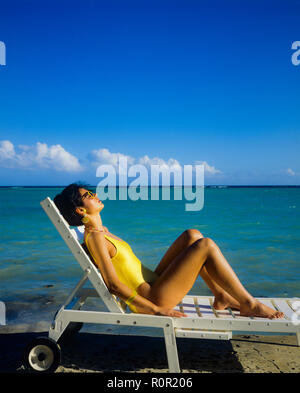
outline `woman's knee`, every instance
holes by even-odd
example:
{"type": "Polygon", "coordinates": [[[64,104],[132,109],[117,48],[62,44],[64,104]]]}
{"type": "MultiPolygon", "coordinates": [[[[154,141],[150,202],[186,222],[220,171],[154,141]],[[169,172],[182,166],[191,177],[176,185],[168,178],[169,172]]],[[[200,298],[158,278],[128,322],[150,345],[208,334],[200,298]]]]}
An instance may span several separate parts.
{"type": "Polygon", "coordinates": [[[196,247],[198,247],[202,249],[209,249],[216,248],[217,246],[215,242],[210,238],[206,237],[203,237],[199,239],[194,243],[196,247]]]}
{"type": "Polygon", "coordinates": [[[188,241],[191,243],[193,243],[200,239],[202,239],[204,237],[202,233],[199,230],[195,229],[188,229],[183,232],[183,233],[187,240],[188,241]]]}

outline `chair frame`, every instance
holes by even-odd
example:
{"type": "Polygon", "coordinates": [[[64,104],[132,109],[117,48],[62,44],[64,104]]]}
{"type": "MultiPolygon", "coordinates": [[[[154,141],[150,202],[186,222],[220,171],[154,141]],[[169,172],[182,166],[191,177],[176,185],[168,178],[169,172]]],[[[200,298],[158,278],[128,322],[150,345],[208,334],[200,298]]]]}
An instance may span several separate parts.
{"type": "Polygon", "coordinates": [[[297,338],[297,345],[300,346],[300,324],[294,323],[293,316],[297,311],[293,304],[294,300],[299,302],[300,298],[259,298],[258,300],[285,312],[285,318],[274,320],[265,318],[241,317],[238,312],[230,310],[216,311],[212,305],[213,298],[209,296],[195,296],[187,295],[176,308],[190,315],[185,318],[176,318],[164,316],[157,316],[126,312],[121,302],[109,292],[100,273],[84,250],[79,241],[78,231],[71,229],[60,213],[52,200],[48,197],[41,202],[42,207],[62,237],[83,270],[83,275],[64,303],[56,313],[48,334],[49,338],[57,342],[63,334],[71,322],[115,325],[124,326],[143,326],[163,329],[169,372],[180,373],[180,367],[176,341],[176,337],[227,340],[231,340],[233,331],[267,333],[271,332],[284,333],[295,333],[297,338]],[[100,297],[109,311],[108,312],[81,310],[88,297],[100,297]],[[88,279],[94,288],[82,288],[88,279]]]}

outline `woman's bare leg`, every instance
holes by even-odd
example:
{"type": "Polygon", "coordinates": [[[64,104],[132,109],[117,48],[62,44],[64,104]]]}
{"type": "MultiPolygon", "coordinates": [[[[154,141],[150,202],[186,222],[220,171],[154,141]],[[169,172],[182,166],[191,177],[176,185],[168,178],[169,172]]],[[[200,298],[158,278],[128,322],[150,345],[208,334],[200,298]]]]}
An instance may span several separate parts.
{"type": "Polygon", "coordinates": [[[228,263],[217,245],[215,243],[213,248],[212,247],[205,264],[207,270],[210,276],[226,291],[240,303],[240,315],[245,316],[254,316],[270,318],[272,319],[285,317],[283,313],[274,310],[266,306],[255,299],[248,293],[241,283],[228,263]]]}
{"type": "Polygon", "coordinates": [[[149,299],[158,305],[171,308],[175,307],[178,303],[189,291],[192,287],[204,264],[207,271],[212,280],[215,282],[235,299],[239,302],[240,306],[241,315],[252,316],[257,316],[271,318],[281,318],[283,314],[275,311],[259,302],[250,295],[243,286],[221,252],[218,246],[210,238],[203,238],[198,240],[180,253],[161,273],[161,274],[153,284],[149,293],[149,299]]]}
{"type": "MultiPolygon", "coordinates": [[[[196,241],[204,237],[202,233],[196,229],[188,229],[181,234],[172,244],[167,251],[160,262],[155,271],[159,276],[168,266],[175,258],[177,255],[196,241]]],[[[199,274],[209,288],[212,292],[215,298],[213,306],[217,310],[221,310],[225,309],[229,307],[233,309],[239,309],[239,303],[214,281],[209,275],[204,265],[199,274]]]]}
{"type": "Polygon", "coordinates": [[[200,271],[200,275],[205,282],[206,284],[212,292],[215,298],[214,300],[213,307],[217,310],[223,310],[229,307],[234,310],[240,310],[240,306],[239,302],[230,295],[213,280],[211,278],[206,269],[205,264],[200,271]]]}

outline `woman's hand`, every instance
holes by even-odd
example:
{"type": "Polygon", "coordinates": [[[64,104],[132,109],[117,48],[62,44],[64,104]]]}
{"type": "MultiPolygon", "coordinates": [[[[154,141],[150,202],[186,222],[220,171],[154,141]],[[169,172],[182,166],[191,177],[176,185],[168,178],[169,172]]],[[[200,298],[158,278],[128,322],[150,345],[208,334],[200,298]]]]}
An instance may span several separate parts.
{"type": "Polygon", "coordinates": [[[180,318],[181,317],[187,317],[187,315],[181,312],[170,308],[158,307],[157,308],[155,315],[165,316],[176,317],[180,318]]]}

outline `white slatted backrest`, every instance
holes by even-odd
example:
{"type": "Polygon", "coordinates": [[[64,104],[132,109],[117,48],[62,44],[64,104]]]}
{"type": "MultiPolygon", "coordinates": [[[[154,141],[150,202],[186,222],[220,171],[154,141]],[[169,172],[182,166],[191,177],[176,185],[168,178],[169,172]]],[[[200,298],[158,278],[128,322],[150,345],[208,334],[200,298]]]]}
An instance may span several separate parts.
{"type": "Polygon", "coordinates": [[[90,270],[89,279],[95,289],[107,307],[109,311],[125,313],[122,308],[111,293],[108,290],[99,270],[95,266],[90,259],[81,245],[83,238],[82,228],[76,229],[71,228],[62,216],[53,201],[48,197],[40,203],[46,213],[56,228],[76,259],[83,270],[83,271],[90,270]]]}

